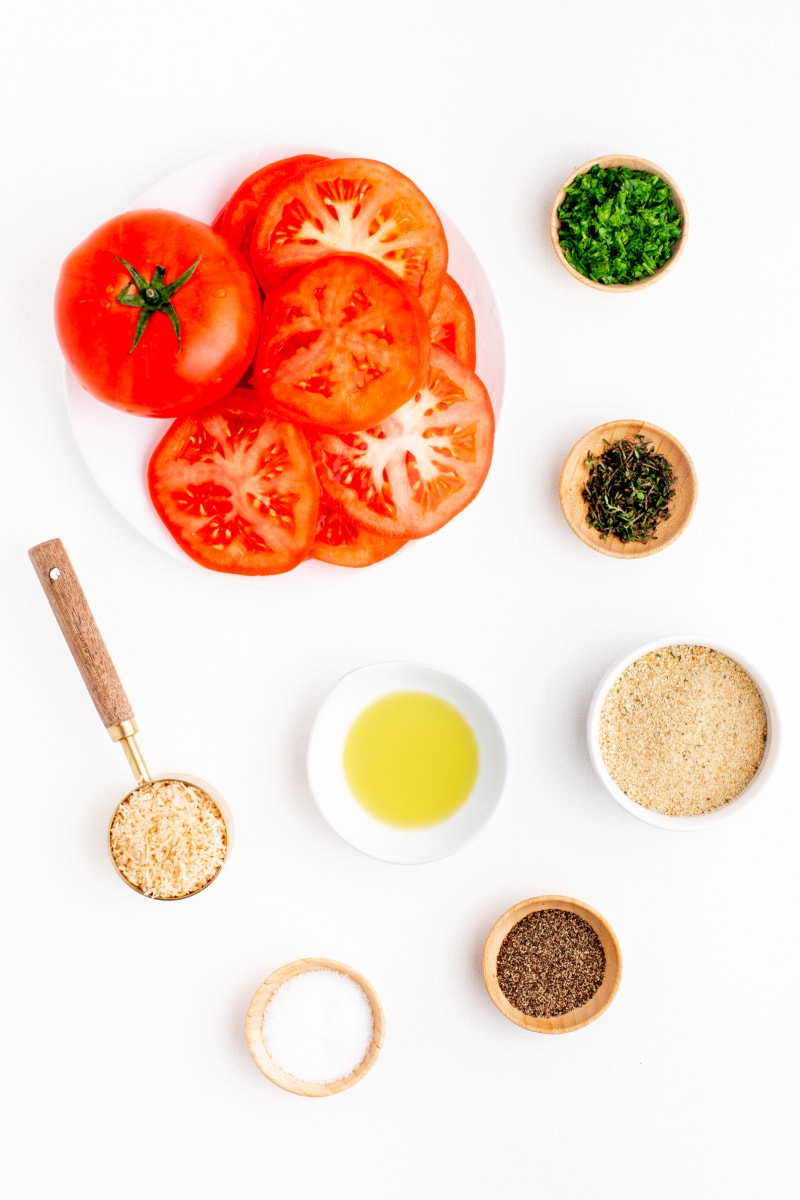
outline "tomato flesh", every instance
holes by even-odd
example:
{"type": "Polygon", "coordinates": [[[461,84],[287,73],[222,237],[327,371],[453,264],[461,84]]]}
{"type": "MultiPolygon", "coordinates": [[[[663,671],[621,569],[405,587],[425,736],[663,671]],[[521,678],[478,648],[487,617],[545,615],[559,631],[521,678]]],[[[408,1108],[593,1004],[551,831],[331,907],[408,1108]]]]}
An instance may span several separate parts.
{"type": "Polygon", "coordinates": [[[464,292],[458,283],[448,274],[444,278],[439,299],[430,319],[431,342],[453,354],[471,370],[475,370],[477,353],[476,348],[476,325],[473,311],[464,292]]]}
{"type": "Polygon", "coordinates": [[[220,404],[175,421],[156,447],[148,466],[148,488],[156,510],[173,538],[194,561],[217,571],[249,575],[271,575],[291,570],[308,555],[316,531],[319,490],[312,458],[304,433],[295,426],[261,410],[251,391],[237,388],[220,404]]]}
{"type": "Polygon", "coordinates": [[[398,276],[415,292],[426,314],[434,310],[447,264],[447,244],[443,226],[432,204],[412,181],[384,163],[362,158],[327,159],[305,168],[267,196],[256,217],[250,247],[252,266],[260,283],[268,291],[277,278],[307,262],[332,253],[351,252],[373,257],[398,276]]]}
{"type": "Polygon", "coordinates": [[[247,256],[249,251],[253,228],[259,207],[266,194],[290,179],[300,170],[321,160],[322,156],[301,154],[267,164],[251,174],[237,187],[212,223],[213,228],[227,238],[230,243],[247,256]]]}
{"type": "Polygon", "coordinates": [[[309,557],[335,565],[353,568],[368,566],[393,555],[406,544],[405,540],[382,535],[367,530],[352,518],[348,512],[329,498],[322,489],[316,534],[309,557]]]}
{"type": "Polygon", "coordinates": [[[322,488],[363,527],[378,534],[398,538],[417,538],[435,532],[475,498],[489,470],[493,447],[494,417],[489,395],[478,377],[447,351],[432,348],[430,374],[425,386],[409,401],[376,427],[351,434],[316,433],[309,436],[322,488]]]}
{"type": "Polygon", "coordinates": [[[60,272],[55,299],[55,321],[58,340],[68,365],[83,387],[99,400],[132,414],[157,417],[179,416],[217,401],[236,385],[255,355],[260,317],[260,297],[256,281],[244,259],[209,225],[166,210],[140,210],[121,214],[97,229],[67,257],[60,272]],[[139,332],[141,290],[135,287],[130,267],[149,283],[162,273],[165,286],[175,283],[196,262],[192,276],[169,298],[175,320],[156,310],[139,332]]]}
{"type": "Polygon", "coordinates": [[[426,319],[416,299],[400,280],[373,260],[357,255],[330,255],[293,273],[267,297],[252,383],[266,404],[289,418],[312,423],[340,432],[355,431],[382,420],[413,396],[427,376],[430,351],[430,337],[426,319]]]}

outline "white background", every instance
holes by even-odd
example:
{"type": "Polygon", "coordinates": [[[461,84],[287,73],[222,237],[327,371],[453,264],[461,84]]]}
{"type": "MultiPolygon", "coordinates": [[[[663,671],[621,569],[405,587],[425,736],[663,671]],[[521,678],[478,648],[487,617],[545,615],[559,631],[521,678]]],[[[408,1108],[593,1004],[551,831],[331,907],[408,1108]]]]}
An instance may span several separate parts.
{"type": "Polygon", "coordinates": [[[407,1197],[773,1198],[791,1194],[796,1133],[798,760],[796,553],[798,538],[797,291],[798,6],[795,0],[531,3],[473,0],[278,4],[29,0],[5,17],[0,66],[3,94],[3,339],[2,704],[5,832],[2,881],[1,1186],[16,1198],[407,1197]],[[446,530],[380,566],[309,587],[261,586],[200,571],[157,550],[116,513],[83,464],[68,421],[50,307],[60,261],[83,236],[163,176],[209,153],[270,142],[333,147],[385,160],[414,178],[470,240],[494,287],[507,341],[507,382],[492,471],[480,498],[446,530]],[[506,733],[510,774],[501,808],[478,839],[447,861],[420,867],[392,867],[350,850],[318,817],[305,780],[304,750],[317,705],[346,670],[383,658],[418,659],[458,673],[491,703],[506,733]],[[637,644],[675,631],[721,639],[761,669],[778,699],[784,733],[779,769],[758,803],[719,829],[682,835],[652,828],[619,809],[593,776],[582,733],[589,696],[608,663],[637,644]],[[130,784],[126,763],[99,723],[27,559],[28,546],[58,536],[69,551],[141,723],[141,745],[153,770],[186,770],[214,782],[234,808],[238,842],[219,881],[186,904],[146,902],[121,884],[105,856],[106,823],[130,784]],[[550,1038],[520,1031],[494,1009],[481,983],[480,950],[494,919],[515,901],[544,892],[572,895],[600,910],[616,929],[625,959],[622,986],[610,1010],[581,1033],[550,1038]],[[263,978],[281,963],[310,954],[344,959],[373,980],[387,1012],[386,1046],[370,1076],[352,1091],[319,1101],[294,1097],[268,1083],[250,1060],[242,1033],[248,1001],[263,978]],[[598,422],[632,415],[669,428],[691,452],[701,484],[695,518],[676,545],[637,564],[592,553],[570,532],[558,509],[557,474],[571,445],[598,422]],[[680,183],[691,217],[690,241],[676,269],[656,286],[628,296],[596,294],[558,265],[548,239],[548,209],[564,176],[589,157],[620,151],[653,159],[680,183]]]}

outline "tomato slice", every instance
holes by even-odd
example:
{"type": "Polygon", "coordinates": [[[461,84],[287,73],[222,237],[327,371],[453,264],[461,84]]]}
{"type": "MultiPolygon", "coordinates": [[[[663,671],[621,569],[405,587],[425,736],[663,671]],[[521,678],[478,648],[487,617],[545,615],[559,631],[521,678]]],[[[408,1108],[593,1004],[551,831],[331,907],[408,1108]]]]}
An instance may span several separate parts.
{"type": "Polygon", "coordinates": [[[306,437],[296,426],[264,412],[250,391],[236,388],[223,402],[172,423],[153,453],[148,466],[147,482],[153,504],[172,537],[193,560],[216,571],[248,575],[270,575],[289,571],[307,556],[316,533],[319,489],[306,437]]]}
{"type": "Polygon", "coordinates": [[[473,372],[476,365],[476,323],[472,309],[462,287],[447,273],[444,278],[439,299],[430,319],[431,342],[453,354],[473,372]]]}
{"type": "Polygon", "coordinates": [[[373,257],[403,279],[417,295],[425,312],[430,315],[437,301],[447,263],[447,244],[443,226],[432,204],[409,178],[384,163],[362,158],[343,158],[320,161],[295,174],[284,186],[271,191],[258,211],[251,241],[251,261],[258,280],[267,291],[282,274],[312,260],[332,253],[353,252],[373,257]]]}
{"type": "Polygon", "coordinates": [[[322,156],[300,154],[264,165],[250,175],[237,187],[212,223],[212,228],[227,238],[230,243],[247,256],[255,220],[261,201],[269,191],[290,179],[300,170],[321,160],[322,156]]]}
{"type": "Polygon", "coordinates": [[[344,567],[358,568],[370,565],[393,555],[406,544],[405,540],[374,533],[361,527],[344,509],[329,498],[323,489],[321,493],[316,535],[310,553],[311,558],[344,567]]]}
{"type": "Polygon", "coordinates": [[[449,352],[433,347],[429,379],[417,395],[376,427],[352,434],[310,433],[311,445],[323,489],[365,529],[395,538],[420,538],[440,528],[475,498],[487,475],[493,450],[494,416],[489,396],[480,379],[449,352]]]}
{"type": "Polygon", "coordinates": [[[371,259],[358,255],[331,255],[294,272],[267,297],[252,383],[265,403],[288,418],[320,425],[339,432],[355,431],[382,420],[417,392],[427,375],[431,342],[426,319],[415,297],[399,279],[371,259]]]}

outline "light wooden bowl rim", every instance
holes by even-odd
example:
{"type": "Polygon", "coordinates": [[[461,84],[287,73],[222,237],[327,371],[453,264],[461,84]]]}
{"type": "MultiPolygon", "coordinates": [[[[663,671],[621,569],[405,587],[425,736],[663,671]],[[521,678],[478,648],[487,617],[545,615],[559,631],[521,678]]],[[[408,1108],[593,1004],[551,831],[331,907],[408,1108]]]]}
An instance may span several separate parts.
{"type": "Polygon", "coordinates": [[[691,518],[696,504],[698,487],[695,468],[686,449],[672,434],[660,427],[637,419],[629,418],[606,422],[592,429],[575,443],[566,457],[559,480],[559,499],[564,517],[575,535],[590,548],[608,556],[623,559],[636,559],[652,555],[668,547],[683,533],[691,518]],[[589,474],[585,462],[588,451],[598,455],[602,453],[605,441],[633,440],[640,432],[656,451],[668,459],[673,469],[675,494],[670,505],[670,516],[657,525],[656,536],[643,543],[622,541],[612,536],[602,539],[596,530],[586,524],[586,503],[581,495],[589,474]]]}
{"type": "Polygon", "coordinates": [[[501,1013],[514,1023],[527,1030],[547,1034],[570,1032],[583,1028],[596,1019],[607,1009],[617,992],[621,980],[622,958],[617,937],[605,918],[593,908],[574,898],[557,895],[543,895],[521,901],[510,908],[497,919],[488,936],[484,947],[482,965],[484,981],[490,998],[501,1013]],[[511,1004],[501,990],[497,977],[497,957],[504,938],[519,921],[531,913],[546,909],[559,909],[573,913],[582,918],[594,929],[604,950],[606,963],[603,981],[596,993],[583,1005],[567,1013],[551,1018],[532,1017],[522,1012],[511,1004]]]}
{"type": "Polygon", "coordinates": [[[551,210],[550,225],[550,235],[552,244],[559,261],[572,276],[584,285],[603,292],[633,292],[649,286],[661,278],[673,268],[683,251],[689,228],[688,210],[682,192],[672,177],[656,164],[638,156],[618,154],[597,157],[590,160],[574,170],[565,180],[557,194],[551,210]],[[568,263],[561,247],[558,235],[561,223],[558,216],[558,209],[564,201],[567,189],[577,176],[586,173],[595,165],[605,168],[624,167],[656,174],[670,187],[674,203],[682,218],[681,233],[673,245],[670,257],[653,275],[629,284],[605,284],[592,280],[578,271],[568,263]]]}
{"type": "Polygon", "coordinates": [[[245,1032],[247,1044],[253,1060],[264,1075],[279,1087],[298,1095],[312,1097],[327,1096],[347,1090],[362,1079],[373,1066],[381,1050],[385,1033],[385,1018],[382,1006],[372,984],[357,970],[337,960],[314,957],[295,960],[276,969],[261,984],[252,998],[246,1015],[245,1032]],[[269,1054],[262,1036],[262,1024],[266,1007],[279,987],[290,978],[309,972],[326,970],[337,972],[347,976],[360,986],[367,997],[372,1011],[373,1029],[371,1044],[365,1056],[353,1071],[339,1079],[327,1082],[302,1080],[285,1071],[269,1054]]]}

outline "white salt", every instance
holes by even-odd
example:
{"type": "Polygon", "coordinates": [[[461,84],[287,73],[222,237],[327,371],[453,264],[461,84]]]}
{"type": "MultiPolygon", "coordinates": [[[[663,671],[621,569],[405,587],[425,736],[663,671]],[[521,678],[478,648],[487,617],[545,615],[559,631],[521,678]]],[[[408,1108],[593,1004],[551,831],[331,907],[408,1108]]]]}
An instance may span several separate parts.
{"type": "Polygon", "coordinates": [[[368,997],[355,980],[336,970],[324,969],[307,971],[291,977],[279,986],[265,1009],[262,1026],[262,1036],[267,1050],[275,1062],[287,1073],[306,1082],[329,1083],[347,1076],[362,1062],[368,1051],[373,1037],[373,1017],[368,997]]]}

